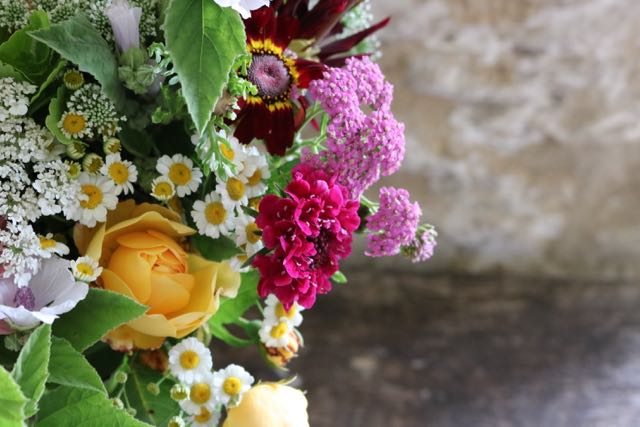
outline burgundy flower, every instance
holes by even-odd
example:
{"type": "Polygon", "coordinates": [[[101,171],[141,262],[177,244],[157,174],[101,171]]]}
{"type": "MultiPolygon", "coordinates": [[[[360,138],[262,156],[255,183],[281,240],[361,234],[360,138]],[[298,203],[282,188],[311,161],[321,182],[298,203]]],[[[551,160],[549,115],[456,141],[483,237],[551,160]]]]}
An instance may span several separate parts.
{"type": "Polygon", "coordinates": [[[301,163],[292,170],[292,180],[285,189],[288,197],[266,195],[261,202],[256,222],[263,232],[263,241],[266,247],[273,250],[270,254],[257,256],[252,264],[260,271],[261,277],[258,288],[259,294],[264,298],[271,293],[275,294],[287,309],[296,301],[304,307],[309,308],[314,304],[317,294],[324,294],[331,290],[330,278],[339,268],[339,261],[349,255],[351,251],[352,235],[361,222],[358,215],[359,201],[349,199],[347,189],[336,183],[334,178],[322,170],[309,163],[301,163]]]}

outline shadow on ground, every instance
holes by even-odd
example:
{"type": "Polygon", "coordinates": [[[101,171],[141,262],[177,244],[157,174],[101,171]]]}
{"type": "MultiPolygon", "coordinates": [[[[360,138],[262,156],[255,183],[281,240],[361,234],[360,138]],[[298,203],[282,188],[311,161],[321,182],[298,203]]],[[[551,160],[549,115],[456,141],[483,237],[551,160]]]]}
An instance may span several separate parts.
{"type": "MultiPolygon", "coordinates": [[[[393,271],[357,270],[349,272],[349,283],[320,298],[313,310],[306,313],[302,329],[306,343],[305,351],[290,367],[308,391],[312,427],[500,427],[505,426],[542,427],[632,427],[640,425],[640,283],[593,283],[494,277],[427,276],[393,271]]],[[[259,363],[257,351],[244,350],[221,354],[217,362],[243,362],[261,377],[275,377],[259,363]]]]}

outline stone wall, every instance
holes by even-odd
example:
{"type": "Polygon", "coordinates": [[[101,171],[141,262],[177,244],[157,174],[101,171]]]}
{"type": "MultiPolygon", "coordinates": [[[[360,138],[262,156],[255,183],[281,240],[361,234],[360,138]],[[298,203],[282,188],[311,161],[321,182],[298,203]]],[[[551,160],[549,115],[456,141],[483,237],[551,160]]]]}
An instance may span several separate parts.
{"type": "MultiPolygon", "coordinates": [[[[611,278],[640,278],[640,70],[637,61],[640,38],[640,3],[635,0],[372,0],[376,17],[392,15],[392,22],[381,35],[383,55],[381,65],[396,89],[395,113],[407,126],[408,155],[401,173],[383,183],[387,185],[407,186],[425,208],[426,218],[440,230],[439,252],[431,263],[415,268],[444,269],[466,272],[504,271],[512,273],[611,278]]],[[[354,263],[372,262],[363,257],[354,259],[354,263]]],[[[384,263],[402,262],[397,260],[380,260],[384,263]]]]}

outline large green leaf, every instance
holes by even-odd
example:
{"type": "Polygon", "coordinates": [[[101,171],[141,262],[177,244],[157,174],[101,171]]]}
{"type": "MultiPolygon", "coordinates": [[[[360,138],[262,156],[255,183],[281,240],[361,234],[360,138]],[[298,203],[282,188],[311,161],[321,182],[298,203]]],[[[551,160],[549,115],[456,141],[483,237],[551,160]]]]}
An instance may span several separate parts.
{"type": "Polygon", "coordinates": [[[28,399],[25,409],[25,416],[28,418],[36,413],[39,401],[45,389],[45,384],[49,374],[48,369],[50,356],[51,342],[51,325],[44,324],[34,330],[21,351],[12,371],[12,375],[16,382],[20,387],[23,393],[28,399]]]}
{"type": "Polygon", "coordinates": [[[0,426],[7,427],[20,427],[24,425],[23,421],[24,417],[24,407],[27,400],[9,373],[0,365],[0,426]]]}
{"type": "Polygon", "coordinates": [[[118,77],[118,63],[108,44],[91,24],[84,14],[78,13],[73,17],[58,24],[51,25],[49,28],[28,32],[33,38],[40,41],[55,50],[66,59],[78,65],[79,69],[92,75],[100,84],[103,91],[120,110],[124,107],[125,99],[125,93],[118,77]]]}
{"type": "Polygon", "coordinates": [[[101,427],[108,426],[131,427],[141,427],[149,425],[135,419],[123,410],[117,409],[103,393],[91,390],[62,386],[46,394],[41,401],[41,408],[38,414],[38,418],[35,427],[101,427]]]}
{"type": "Polygon", "coordinates": [[[243,24],[238,13],[230,8],[222,8],[211,0],[173,0],[168,8],[164,25],[166,43],[179,79],[189,112],[201,136],[209,121],[215,105],[223,90],[236,57],[246,52],[246,38],[243,24]]]}
{"type": "Polygon", "coordinates": [[[42,11],[36,11],[29,18],[30,23],[24,28],[13,33],[9,39],[0,45],[0,61],[11,66],[27,78],[30,82],[38,85],[46,80],[50,73],[57,63],[55,54],[48,46],[33,39],[29,36],[29,32],[35,30],[46,29],[49,25],[48,17],[46,13],[42,11]]]}
{"type": "Polygon", "coordinates": [[[212,261],[221,262],[229,259],[241,252],[233,241],[227,237],[223,236],[216,239],[198,234],[191,239],[198,251],[203,257],[212,261]]]}
{"type": "Polygon", "coordinates": [[[91,288],[86,298],[78,303],[75,309],[65,314],[54,323],[53,332],[55,336],[63,338],[70,342],[75,349],[83,351],[101,338],[109,331],[145,313],[146,307],[121,294],[105,290],[91,288]]]}
{"type": "Polygon", "coordinates": [[[66,145],[70,145],[74,143],[74,141],[63,133],[59,127],[58,124],[63,114],[65,107],[65,101],[67,89],[62,85],[57,88],[56,96],[50,100],[48,109],[49,113],[44,121],[47,128],[55,137],[59,142],[66,145]]]}
{"type": "Polygon", "coordinates": [[[52,383],[91,390],[106,394],[104,385],[95,369],[89,363],[82,354],[75,349],[69,342],[61,338],[53,337],[52,339],[51,356],[49,365],[50,375],[48,381],[52,383]]]}
{"type": "Polygon", "coordinates": [[[259,298],[257,292],[257,286],[259,275],[255,270],[250,272],[242,274],[242,279],[240,288],[236,297],[223,299],[221,300],[219,309],[209,320],[209,324],[211,332],[214,336],[232,346],[245,346],[253,344],[256,340],[240,338],[232,334],[225,325],[230,324],[238,324],[237,321],[247,310],[257,303],[259,298]]]}
{"type": "Polygon", "coordinates": [[[174,383],[169,380],[164,380],[160,386],[160,394],[156,396],[148,392],[146,387],[150,383],[156,383],[163,378],[161,374],[137,363],[133,363],[130,367],[128,374],[128,380],[126,384],[126,390],[128,401],[137,410],[136,417],[143,421],[156,426],[165,426],[171,417],[177,415],[180,411],[179,404],[170,398],[170,390],[174,383]]]}

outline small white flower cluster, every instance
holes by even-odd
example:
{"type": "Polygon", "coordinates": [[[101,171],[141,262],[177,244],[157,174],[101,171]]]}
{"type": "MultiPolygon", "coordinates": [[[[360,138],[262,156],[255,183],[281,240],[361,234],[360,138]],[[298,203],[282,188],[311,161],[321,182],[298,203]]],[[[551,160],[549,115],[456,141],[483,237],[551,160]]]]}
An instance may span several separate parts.
{"type": "Polygon", "coordinates": [[[238,405],[241,401],[243,396],[252,386],[254,379],[245,369],[237,365],[230,365],[223,369],[212,372],[213,362],[211,352],[203,343],[192,337],[183,340],[169,351],[169,364],[170,372],[179,382],[172,390],[172,397],[178,401],[183,411],[190,415],[192,426],[217,426],[223,406],[228,408],[238,405]]]}
{"type": "Polygon", "coordinates": [[[231,261],[237,271],[247,258],[255,254],[263,247],[258,228],[253,218],[244,210],[267,191],[267,186],[264,180],[270,178],[270,172],[267,157],[255,147],[243,145],[234,137],[226,135],[222,130],[219,134],[220,139],[219,152],[232,167],[225,166],[227,178],[217,177],[215,190],[208,194],[205,199],[196,201],[193,206],[192,217],[200,233],[213,238],[218,238],[222,235],[232,238],[238,246],[244,249],[244,254],[231,261]]]}
{"type": "MultiPolygon", "coordinates": [[[[342,22],[344,28],[339,38],[349,37],[374,25],[374,17],[370,0],[365,0],[353,8],[343,17],[342,22]]],[[[355,46],[352,53],[357,54],[372,53],[373,59],[379,59],[381,55],[381,43],[376,33],[363,40],[359,45],[355,46]]]]}
{"type": "Polygon", "coordinates": [[[287,348],[295,341],[299,340],[298,333],[295,328],[299,327],[302,323],[303,319],[301,312],[305,309],[298,304],[294,302],[292,306],[287,310],[274,294],[270,294],[265,301],[264,316],[261,327],[259,331],[259,335],[262,343],[269,349],[287,348]]]}
{"type": "Polygon", "coordinates": [[[28,24],[27,19],[29,12],[27,6],[27,2],[12,0],[0,0],[0,28],[5,28],[12,32],[28,24]]]}

